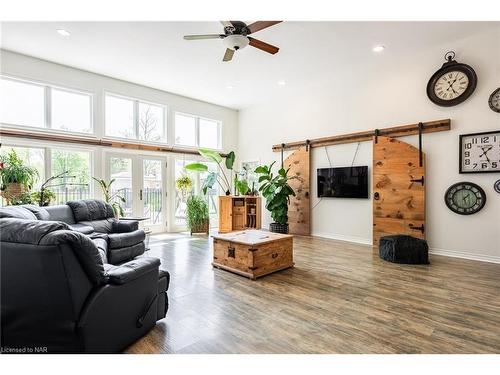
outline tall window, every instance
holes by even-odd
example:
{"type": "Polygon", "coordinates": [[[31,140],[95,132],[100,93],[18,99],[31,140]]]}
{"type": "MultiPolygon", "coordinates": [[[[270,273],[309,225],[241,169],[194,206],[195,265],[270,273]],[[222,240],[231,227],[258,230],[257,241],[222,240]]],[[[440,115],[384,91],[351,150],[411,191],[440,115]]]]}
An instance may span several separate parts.
{"type": "Polygon", "coordinates": [[[221,149],[221,125],[219,121],[211,120],[202,118],[192,115],[177,113],[175,115],[175,144],[179,145],[195,147],[203,147],[213,149],[221,149]]]}
{"type": "Polygon", "coordinates": [[[3,77],[0,80],[0,100],[2,104],[0,108],[0,122],[9,125],[23,126],[53,129],[59,131],[82,133],[93,133],[93,125],[92,96],[88,93],[58,88],[52,86],[3,77]]]}
{"type": "Polygon", "coordinates": [[[91,159],[90,152],[84,151],[75,151],[63,149],[51,149],[51,175],[54,176],[67,171],[69,173],[62,179],[58,180],[58,185],[51,188],[56,195],[56,200],[55,204],[63,204],[70,200],[86,199],[90,198],[91,188],[91,159]]]}
{"type": "Polygon", "coordinates": [[[38,172],[38,177],[35,181],[33,188],[35,189],[39,187],[44,181],[45,177],[45,169],[44,165],[45,155],[45,151],[43,148],[27,147],[2,146],[0,152],[3,155],[9,154],[13,149],[19,158],[27,165],[35,168],[38,172]]]}
{"type": "Polygon", "coordinates": [[[106,94],[105,99],[105,134],[108,136],[122,138],[141,140],[152,142],[166,142],[166,132],[165,107],[161,105],[144,102],[135,99],[127,98],[110,94],[106,94]]]}

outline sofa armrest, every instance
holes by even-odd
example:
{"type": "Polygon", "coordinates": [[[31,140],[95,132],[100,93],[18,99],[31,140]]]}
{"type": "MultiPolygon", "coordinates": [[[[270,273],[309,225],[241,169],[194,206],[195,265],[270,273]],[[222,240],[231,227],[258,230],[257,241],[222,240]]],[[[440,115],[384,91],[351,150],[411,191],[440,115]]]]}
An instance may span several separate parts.
{"type": "Polygon", "coordinates": [[[157,258],[149,257],[143,258],[138,258],[118,266],[111,266],[107,269],[106,274],[110,283],[119,285],[127,283],[140,277],[145,274],[150,272],[154,270],[157,272],[161,261],[157,258]]]}
{"type": "Polygon", "coordinates": [[[126,247],[135,245],[144,241],[145,239],[145,232],[142,230],[136,230],[136,231],[124,233],[114,233],[108,234],[109,249],[114,249],[126,247]]]}
{"type": "Polygon", "coordinates": [[[138,230],[139,226],[139,222],[134,220],[126,220],[128,221],[120,220],[114,220],[113,222],[112,229],[113,233],[121,233],[132,232],[138,230]]]}

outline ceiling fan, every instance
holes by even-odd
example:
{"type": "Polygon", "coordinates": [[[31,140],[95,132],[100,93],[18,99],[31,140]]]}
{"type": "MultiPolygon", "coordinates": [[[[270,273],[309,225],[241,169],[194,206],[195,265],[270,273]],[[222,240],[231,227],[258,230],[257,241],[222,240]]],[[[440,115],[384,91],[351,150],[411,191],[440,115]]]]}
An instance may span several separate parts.
{"type": "Polygon", "coordinates": [[[247,26],[244,22],[238,21],[220,21],[224,27],[224,34],[189,35],[184,36],[185,40],[221,39],[226,47],[226,51],[223,58],[224,62],[230,61],[233,58],[234,52],[249,45],[269,53],[272,54],[276,54],[279,50],[279,48],[249,36],[249,35],[266,28],[274,25],[283,21],[257,21],[247,26]]]}

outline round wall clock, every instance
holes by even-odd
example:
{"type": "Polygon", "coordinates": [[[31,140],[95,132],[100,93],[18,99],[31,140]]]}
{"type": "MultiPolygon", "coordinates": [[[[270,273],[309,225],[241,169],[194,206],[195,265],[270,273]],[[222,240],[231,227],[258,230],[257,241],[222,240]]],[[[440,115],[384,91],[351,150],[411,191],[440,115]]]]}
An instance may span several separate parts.
{"type": "Polygon", "coordinates": [[[489,107],[494,111],[500,113],[500,88],[498,88],[490,95],[488,103],[489,103],[489,107]]]}
{"type": "Polygon", "coordinates": [[[497,180],[494,184],[494,190],[498,193],[500,193],[500,180],[497,180]]]}
{"type": "Polygon", "coordinates": [[[461,103],[471,96],[475,89],[477,84],[477,76],[473,68],[468,65],[454,61],[455,53],[452,51],[445,53],[445,59],[447,60],[438,71],[436,71],[430,79],[427,85],[427,94],[430,100],[436,104],[442,106],[454,106],[461,103]]]}
{"type": "Polygon", "coordinates": [[[483,189],[479,186],[470,182],[461,182],[454,184],[448,188],[444,196],[445,202],[449,209],[458,214],[465,215],[473,214],[479,212],[484,207],[486,200],[486,195],[483,189]]]}

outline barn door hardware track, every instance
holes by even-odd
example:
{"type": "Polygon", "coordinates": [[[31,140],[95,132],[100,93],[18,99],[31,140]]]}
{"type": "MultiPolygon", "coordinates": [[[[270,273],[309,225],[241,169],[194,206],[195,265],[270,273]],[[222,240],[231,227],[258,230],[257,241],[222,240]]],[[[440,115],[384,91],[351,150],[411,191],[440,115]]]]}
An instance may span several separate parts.
{"type": "Polygon", "coordinates": [[[300,141],[274,145],[272,150],[279,153],[283,150],[293,150],[303,146],[312,147],[320,147],[332,145],[367,141],[371,141],[374,136],[399,137],[414,135],[420,135],[421,140],[421,134],[445,131],[451,130],[451,119],[442,119],[444,120],[439,120],[412,124],[385,128],[374,130],[338,135],[313,139],[305,141],[300,141]]]}

